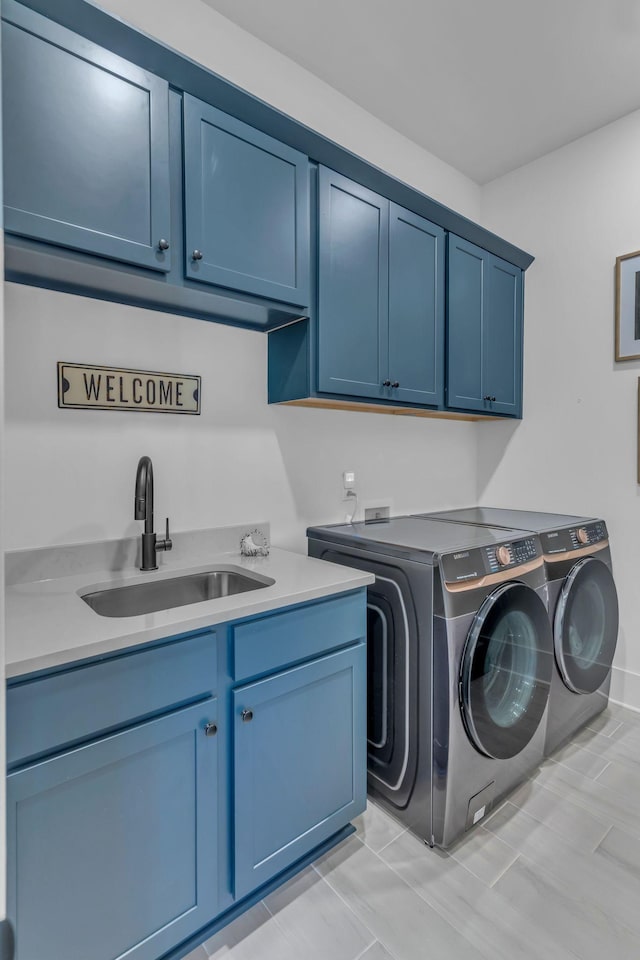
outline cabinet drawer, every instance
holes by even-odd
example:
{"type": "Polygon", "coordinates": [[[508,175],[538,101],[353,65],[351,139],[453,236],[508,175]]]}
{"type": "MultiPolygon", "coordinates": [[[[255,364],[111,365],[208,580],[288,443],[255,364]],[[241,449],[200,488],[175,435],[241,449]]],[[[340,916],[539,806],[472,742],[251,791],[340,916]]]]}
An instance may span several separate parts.
{"type": "Polygon", "coordinates": [[[237,626],[233,631],[234,648],[233,667],[233,676],[236,681],[280,669],[288,664],[310,658],[355,641],[366,636],[366,595],[364,590],[331,600],[302,607],[294,611],[284,612],[237,626]]]}
{"type": "Polygon", "coordinates": [[[208,632],[200,635],[38,679],[10,686],[7,691],[7,763],[13,764],[31,757],[40,756],[174,706],[214,692],[217,679],[216,633],[208,632]]]}

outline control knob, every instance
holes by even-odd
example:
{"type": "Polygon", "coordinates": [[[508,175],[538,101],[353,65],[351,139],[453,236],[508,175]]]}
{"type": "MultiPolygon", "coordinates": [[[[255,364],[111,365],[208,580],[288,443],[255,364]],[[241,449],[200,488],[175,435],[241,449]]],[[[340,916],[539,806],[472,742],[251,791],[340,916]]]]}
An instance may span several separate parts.
{"type": "Polygon", "coordinates": [[[511,554],[507,546],[501,544],[496,550],[496,558],[498,562],[501,566],[506,566],[512,562],[511,554]]]}
{"type": "Polygon", "coordinates": [[[585,545],[589,543],[589,536],[587,531],[583,526],[577,530],[577,538],[580,543],[585,545]]]}

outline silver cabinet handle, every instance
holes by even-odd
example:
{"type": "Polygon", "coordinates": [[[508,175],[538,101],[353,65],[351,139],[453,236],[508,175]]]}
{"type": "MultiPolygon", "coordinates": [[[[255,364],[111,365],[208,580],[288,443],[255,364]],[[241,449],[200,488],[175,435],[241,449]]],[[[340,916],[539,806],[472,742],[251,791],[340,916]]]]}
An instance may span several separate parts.
{"type": "Polygon", "coordinates": [[[203,259],[203,254],[200,250],[196,249],[192,252],[191,256],[193,261],[199,261],[203,259]]]}
{"type": "Polygon", "coordinates": [[[210,737],[216,735],[218,728],[216,722],[208,722],[204,728],[205,736],[210,737]]]}
{"type": "Polygon", "coordinates": [[[249,722],[254,718],[254,714],[252,709],[243,709],[241,714],[242,722],[249,722]]]}
{"type": "Polygon", "coordinates": [[[169,241],[167,241],[167,240],[163,238],[159,240],[158,244],[158,248],[160,251],[164,251],[168,250],[170,246],[169,241]]]}

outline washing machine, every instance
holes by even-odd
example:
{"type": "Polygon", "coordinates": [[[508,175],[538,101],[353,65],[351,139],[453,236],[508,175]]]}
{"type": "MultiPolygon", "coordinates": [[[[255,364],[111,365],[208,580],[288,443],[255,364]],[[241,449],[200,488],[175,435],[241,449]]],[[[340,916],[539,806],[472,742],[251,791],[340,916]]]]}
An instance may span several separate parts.
{"type": "Polygon", "coordinates": [[[542,546],[549,594],[548,602],[554,637],[555,666],[551,687],[545,753],[550,754],[564,744],[578,730],[604,709],[608,703],[612,664],[618,636],[618,600],[613,574],[607,527],[602,519],[496,508],[475,507],[424,515],[444,521],[486,525],[493,529],[497,527],[525,529],[538,533],[542,546]]]}
{"type": "Polygon", "coordinates": [[[368,590],[368,791],[428,844],[446,848],[482,820],[500,799],[526,778],[543,759],[549,693],[553,669],[553,643],[546,601],[546,585],[541,545],[536,534],[407,517],[310,528],[307,532],[309,555],[372,572],[376,581],[368,590]]]}

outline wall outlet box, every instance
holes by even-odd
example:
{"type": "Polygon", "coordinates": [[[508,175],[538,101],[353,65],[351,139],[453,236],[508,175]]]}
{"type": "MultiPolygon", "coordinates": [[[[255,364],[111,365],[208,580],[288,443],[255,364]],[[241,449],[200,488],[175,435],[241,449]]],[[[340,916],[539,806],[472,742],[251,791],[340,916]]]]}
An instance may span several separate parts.
{"type": "Polygon", "coordinates": [[[355,472],[351,471],[344,471],[343,474],[343,482],[344,488],[348,490],[351,489],[355,486],[355,472]]]}
{"type": "Polygon", "coordinates": [[[378,506],[366,507],[364,511],[364,516],[365,522],[387,519],[390,517],[390,508],[387,504],[383,506],[378,506]]]}

